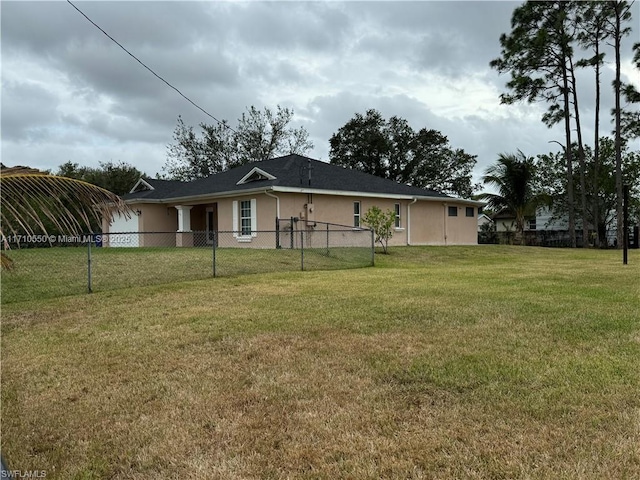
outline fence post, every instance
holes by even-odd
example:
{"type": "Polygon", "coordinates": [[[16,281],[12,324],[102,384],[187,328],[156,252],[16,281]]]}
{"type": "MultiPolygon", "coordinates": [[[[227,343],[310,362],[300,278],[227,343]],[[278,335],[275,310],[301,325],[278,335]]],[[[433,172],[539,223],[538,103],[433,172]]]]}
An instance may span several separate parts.
{"type": "Polygon", "coordinates": [[[280,240],[280,220],[277,216],[275,221],[276,233],[276,249],[281,249],[280,240]]]}
{"type": "Polygon", "coordinates": [[[304,230],[302,230],[300,231],[301,237],[301,270],[304,271],[304,230]]]}
{"type": "Polygon", "coordinates": [[[326,227],[326,254],[328,257],[329,253],[329,225],[327,222],[326,227]]]}
{"type": "Polygon", "coordinates": [[[216,275],[216,244],[218,239],[217,237],[218,233],[217,231],[213,231],[213,240],[212,245],[213,243],[212,250],[212,270],[213,276],[215,279],[216,275]]]}
{"type": "Polygon", "coordinates": [[[370,230],[371,234],[371,266],[375,266],[375,238],[374,231],[372,230],[370,230]]]}
{"type": "Polygon", "coordinates": [[[294,247],[294,217],[291,217],[290,224],[290,241],[291,245],[290,248],[293,249],[294,247]]]}
{"type": "Polygon", "coordinates": [[[87,287],[88,289],[88,293],[92,293],[92,265],[91,246],[93,235],[90,235],[88,245],[87,255],[88,281],[87,287]]]}

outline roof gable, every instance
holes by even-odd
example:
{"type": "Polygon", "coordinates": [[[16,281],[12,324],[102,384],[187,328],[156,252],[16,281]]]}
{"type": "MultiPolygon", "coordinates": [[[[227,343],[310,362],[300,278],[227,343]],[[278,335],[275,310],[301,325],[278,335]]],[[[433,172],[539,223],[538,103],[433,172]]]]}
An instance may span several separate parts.
{"type": "Polygon", "coordinates": [[[129,192],[130,194],[133,193],[141,192],[142,191],[155,190],[155,188],[148,182],[143,178],[141,177],[132,188],[129,192]]]}
{"type": "Polygon", "coordinates": [[[276,177],[258,167],[254,167],[254,168],[241,178],[235,185],[241,185],[257,181],[264,180],[275,180],[276,177]]]}

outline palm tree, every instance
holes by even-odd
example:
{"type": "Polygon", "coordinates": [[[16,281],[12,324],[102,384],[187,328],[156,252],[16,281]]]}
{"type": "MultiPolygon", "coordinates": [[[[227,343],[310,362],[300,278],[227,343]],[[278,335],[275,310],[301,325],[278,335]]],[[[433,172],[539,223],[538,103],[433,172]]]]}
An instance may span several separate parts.
{"type": "MultiPolygon", "coordinates": [[[[54,228],[67,235],[79,235],[92,229],[92,222],[100,223],[104,219],[111,221],[114,214],[130,215],[129,208],[117,195],[94,185],[75,179],[47,174],[27,167],[16,167],[6,168],[0,165],[0,235],[3,240],[5,249],[8,247],[5,234],[21,235],[48,234],[48,229],[54,228]]],[[[13,262],[2,252],[2,268],[10,268],[13,262]]]]}
{"type": "Polygon", "coordinates": [[[498,194],[486,193],[479,195],[479,199],[488,201],[488,207],[498,211],[507,211],[515,216],[516,228],[515,244],[522,244],[526,217],[535,215],[537,207],[544,203],[546,199],[543,195],[535,193],[533,187],[535,172],[535,166],[533,158],[527,158],[519,149],[517,154],[500,154],[495,165],[488,168],[482,178],[483,182],[497,188],[498,194]]]}

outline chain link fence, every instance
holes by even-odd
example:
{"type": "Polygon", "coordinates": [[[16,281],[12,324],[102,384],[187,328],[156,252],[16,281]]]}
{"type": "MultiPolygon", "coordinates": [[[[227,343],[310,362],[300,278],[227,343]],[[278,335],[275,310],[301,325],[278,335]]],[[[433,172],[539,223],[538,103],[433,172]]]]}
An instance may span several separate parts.
{"type": "Polygon", "coordinates": [[[82,293],[165,283],[249,274],[288,271],[332,270],[367,267],[374,264],[374,238],[371,230],[323,224],[314,229],[297,230],[289,227],[271,231],[236,232],[226,231],[156,232],[123,232],[74,236],[38,236],[16,235],[5,237],[2,243],[3,265],[1,283],[1,303],[6,304],[37,298],[51,298],[82,293]]]}

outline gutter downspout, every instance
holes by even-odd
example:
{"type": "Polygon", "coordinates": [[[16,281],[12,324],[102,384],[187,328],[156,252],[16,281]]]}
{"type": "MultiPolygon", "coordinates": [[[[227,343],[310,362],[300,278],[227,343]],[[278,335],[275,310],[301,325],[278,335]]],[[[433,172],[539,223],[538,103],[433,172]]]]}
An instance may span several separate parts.
{"type": "Polygon", "coordinates": [[[265,190],[265,195],[276,199],[276,217],[279,218],[280,218],[280,200],[278,196],[269,192],[270,191],[265,190]]]}
{"type": "Polygon", "coordinates": [[[412,202],[407,205],[407,245],[411,246],[411,226],[410,209],[411,205],[415,204],[417,202],[417,198],[414,198],[412,202]]]}
{"type": "Polygon", "coordinates": [[[443,223],[444,229],[443,233],[444,239],[444,245],[447,246],[447,229],[448,225],[447,224],[448,209],[448,205],[445,201],[443,204],[443,223]]]}

